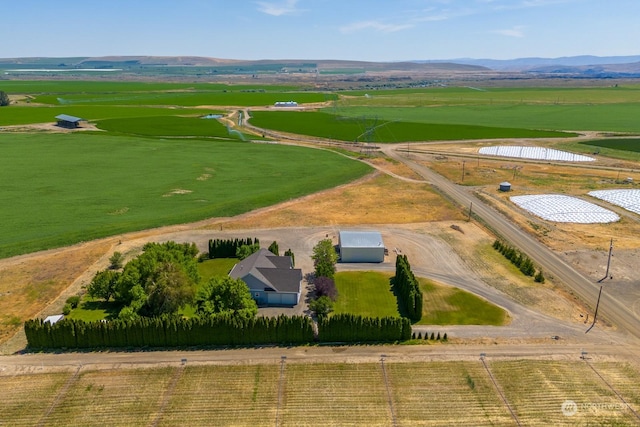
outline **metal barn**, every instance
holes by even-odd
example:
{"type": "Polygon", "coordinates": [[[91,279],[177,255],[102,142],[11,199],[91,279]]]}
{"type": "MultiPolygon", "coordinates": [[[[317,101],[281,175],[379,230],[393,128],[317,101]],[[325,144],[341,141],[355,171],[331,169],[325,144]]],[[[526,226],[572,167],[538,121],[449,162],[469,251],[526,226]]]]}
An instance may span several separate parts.
{"type": "Polygon", "coordinates": [[[377,263],[384,262],[385,248],[381,233],[373,231],[339,231],[339,240],[340,260],[344,263],[377,263]]]}

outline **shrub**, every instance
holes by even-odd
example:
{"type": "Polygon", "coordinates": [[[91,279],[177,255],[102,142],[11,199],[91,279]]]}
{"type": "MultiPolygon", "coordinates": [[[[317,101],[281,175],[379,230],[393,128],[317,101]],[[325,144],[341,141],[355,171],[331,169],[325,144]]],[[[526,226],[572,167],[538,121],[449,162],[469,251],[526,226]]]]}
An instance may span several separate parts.
{"type": "Polygon", "coordinates": [[[75,295],[70,297],[66,300],[66,303],[70,305],[71,309],[73,309],[77,308],[80,302],[80,296],[75,295]]]}
{"type": "Polygon", "coordinates": [[[67,303],[63,306],[63,310],[62,311],[64,315],[67,315],[71,313],[72,309],[71,304],[67,303]]]}
{"type": "Polygon", "coordinates": [[[121,252],[115,251],[109,259],[110,264],[110,268],[115,270],[120,269],[122,268],[123,264],[123,256],[121,252]]]}
{"type": "Polygon", "coordinates": [[[324,296],[329,297],[333,301],[337,300],[338,292],[335,283],[331,278],[325,277],[318,277],[314,279],[314,283],[317,297],[321,297],[324,296]]]}
{"type": "Polygon", "coordinates": [[[320,318],[327,316],[333,309],[333,302],[328,296],[322,296],[309,303],[309,308],[320,318]]]}

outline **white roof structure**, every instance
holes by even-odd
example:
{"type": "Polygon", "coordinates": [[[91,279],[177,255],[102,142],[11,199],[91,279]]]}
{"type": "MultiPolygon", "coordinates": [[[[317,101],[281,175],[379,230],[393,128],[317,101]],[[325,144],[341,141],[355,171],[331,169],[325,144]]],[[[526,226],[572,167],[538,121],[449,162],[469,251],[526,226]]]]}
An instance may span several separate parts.
{"type": "Polygon", "coordinates": [[[509,199],[522,208],[543,219],[555,222],[588,224],[589,223],[608,223],[620,220],[619,216],[613,212],[578,198],[568,196],[548,194],[550,195],[532,195],[514,196],[509,199]]]}
{"type": "Polygon", "coordinates": [[[52,325],[56,323],[64,318],[64,315],[60,314],[58,315],[53,315],[49,316],[44,319],[44,323],[49,323],[52,325]]]}
{"type": "Polygon", "coordinates": [[[340,231],[339,233],[340,243],[341,247],[352,248],[361,248],[384,247],[384,245],[381,233],[373,231],[340,231]]]}
{"type": "Polygon", "coordinates": [[[623,208],[640,215],[640,190],[636,189],[615,189],[613,190],[604,190],[592,191],[588,193],[591,196],[623,208]]]}
{"type": "Polygon", "coordinates": [[[596,161],[591,157],[549,148],[524,146],[492,146],[490,147],[483,147],[479,149],[479,154],[504,157],[521,158],[539,160],[578,162],[596,161]]]}

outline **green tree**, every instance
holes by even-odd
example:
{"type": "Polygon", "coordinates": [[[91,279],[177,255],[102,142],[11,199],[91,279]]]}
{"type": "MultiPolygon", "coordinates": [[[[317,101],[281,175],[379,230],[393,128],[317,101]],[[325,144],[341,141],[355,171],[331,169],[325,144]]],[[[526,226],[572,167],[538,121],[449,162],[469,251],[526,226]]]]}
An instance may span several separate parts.
{"type": "Polygon", "coordinates": [[[338,256],[330,239],[324,239],[314,246],[312,258],[314,260],[315,274],[316,277],[326,277],[333,279],[337,268],[335,266],[337,262],[338,256]]]}
{"type": "Polygon", "coordinates": [[[243,245],[237,248],[236,253],[236,257],[240,259],[241,260],[245,259],[260,249],[260,246],[255,244],[251,244],[253,245],[243,245]]]}
{"type": "Polygon", "coordinates": [[[258,309],[256,302],[252,299],[248,286],[240,279],[234,279],[228,276],[223,278],[213,278],[198,291],[195,299],[197,314],[208,316],[224,313],[245,318],[252,318],[256,316],[258,309]]]}
{"type": "Polygon", "coordinates": [[[101,298],[108,302],[115,293],[117,284],[120,277],[120,273],[112,270],[106,270],[97,272],[87,289],[88,295],[94,298],[101,298]]]}
{"type": "Polygon", "coordinates": [[[293,251],[291,249],[287,249],[289,250],[285,251],[284,256],[290,256],[292,261],[292,265],[295,266],[295,257],[293,251]]]}
{"type": "Polygon", "coordinates": [[[70,297],[66,300],[66,304],[69,304],[72,309],[73,309],[77,308],[80,302],[80,296],[76,295],[70,297]]]}
{"type": "Polygon", "coordinates": [[[317,317],[322,318],[326,316],[333,311],[333,302],[328,296],[322,296],[314,300],[309,303],[309,308],[315,313],[317,317]]]}
{"type": "Polygon", "coordinates": [[[149,280],[145,290],[147,297],[146,302],[143,307],[143,313],[152,316],[156,316],[174,313],[187,304],[192,301],[195,295],[195,284],[180,266],[170,262],[160,264],[160,266],[149,280]]]}
{"type": "Polygon", "coordinates": [[[121,269],[123,265],[123,255],[121,252],[115,251],[109,259],[111,269],[116,270],[121,269]]]}
{"type": "Polygon", "coordinates": [[[275,240],[268,248],[268,250],[277,256],[279,256],[279,249],[278,244],[275,240]]]}
{"type": "Polygon", "coordinates": [[[0,106],[7,106],[10,104],[10,100],[8,96],[5,91],[0,91],[0,106]]]}

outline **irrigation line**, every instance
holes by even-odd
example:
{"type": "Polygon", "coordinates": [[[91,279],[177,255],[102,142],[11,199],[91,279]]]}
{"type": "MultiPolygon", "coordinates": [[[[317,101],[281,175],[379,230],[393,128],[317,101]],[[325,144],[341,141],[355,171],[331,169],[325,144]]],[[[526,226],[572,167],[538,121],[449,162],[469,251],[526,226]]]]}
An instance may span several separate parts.
{"type": "Polygon", "coordinates": [[[164,394],[163,400],[158,411],[158,413],[154,420],[151,424],[152,427],[156,427],[161,420],[167,406],[180,378],[181,378],[184,371],[184,364],[181,364],[176,370],[164,394]]]}
{"type": "Polygon", "coordinates": [[[275,426],[277,427],[281,424],[280,416],[280,410],[282,405],[284,389],[284,380],[285,366],[286,356],[282,356],[281,359],[280,374],[279,378],[278,391],[277,407],[276,409],[275,426]]]}
{"type": "Polygon", "coordinates": [[[387,393],[388,403],[392,420],[392,426],[397,427],[397,421],[394,409],[393,404],[390,387],[386,370],[384,362],[384,356],[380,359],[382,371],[387,393]]]}
{"type": "Polygon", "coordinates": [[[618,391],[591,365],[585,357],[585,362],[603,382],[608,386],[621,401],[625,404],[638,420],[640,420],[640,414],[634,410],[618,391]]]}
{"type": "Polygon", "coordinates": [[[481,361],[491,380],[496,390],[500,396],[507,408],[511,414],[517,425],[521,427],[522,425],[514,411],[511,407],[506,398],[499,387],[488,366],[485,360],[482,356],[481,361]]]}
{"type": "Polygon", "coordinates": [[[37,425],[39,427],[44,425],[45,421],[66,395],[71,386],[76,380],[83,365],[79,365],[75,372],[66,382],[63,387],[57,395],[54,401],[42,417],[37,425]]]}

